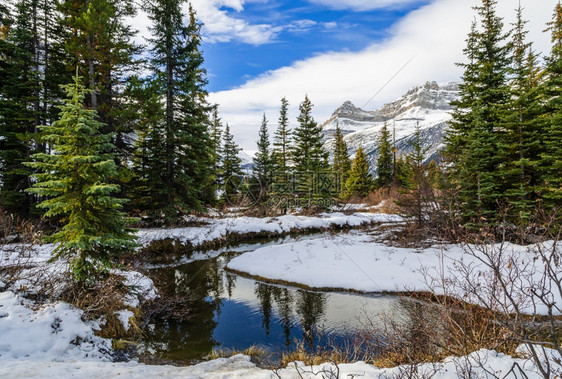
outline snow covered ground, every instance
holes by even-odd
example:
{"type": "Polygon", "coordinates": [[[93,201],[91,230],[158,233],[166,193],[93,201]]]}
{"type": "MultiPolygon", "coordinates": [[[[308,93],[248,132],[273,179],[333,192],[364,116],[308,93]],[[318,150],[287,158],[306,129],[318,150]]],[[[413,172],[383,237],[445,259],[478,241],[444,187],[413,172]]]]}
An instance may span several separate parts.
{"type": "Polygon", "coordinates": [[[285,368],[274,371],[256,367],[248,356],[238,355],[228,358],[221,358],[187,367],[144,365],[133,361],[125,363],[102,362],[98,360],[35,361],[31,364],[25,364],[25,361],[9,360],[0,360],[0,377],[19,378],[65,378],[70,377],[89,378],[110,377],[139,378],[168,377],[177,378],[268,379],[280,378],[284,379],[313,378],[348,378],[359,377],[367,379],[386,379],[403,377],[431,377],[437,379],[452,379],[466,376],[467,371],[475,378],[518,378],[525,377],[529,379],[541,378],[532,362],[527,359],[519,359],[487,350],[481,350],[465,357],[447,359],[441,363],[425,364],[414,367],[405,366],[389,369],[381,369],[363,362],[335,365],[327,363],[315,366],[306,366],[299,362],[290,364],[285,368]],[[412,376],[413,371],[418,375],[412,376]]]}
{"type": "MultiPolygon", "coordinates": [[[[112,363],[111,341],[94,335],[102,321],[82,321],[82,311],[62,302],[40,305],[22,297],[33,292],[37,282],[29,279],[64,271],[67,267],[60,262],[47,263],[54,245],[28,246],[9,244],[0,248],[0,265],[25,261],[27,276],[8,289],[0,277],[0,377],[17,378],[42,377],[101,377],[112,377],[120,375],[127,378],[164,376],[194,378],[277,378],[306,378],[321,377],[322,371],[327,378],[336,367],[328,365],[309,367],[291,365],[276,372],[258,368],[245,356],[239,355],[226,359],[219,359],[188,367],[158,366],[144,365],[137,362],[112,363]]],[[[427,290],[422,267],[426,267],[425,273],[447,271],[454,272],[455,263],[469,259],[459,246],[438,247],[424,250],[402,249],[371,242],[366,234],[356,232],[338,236],[306,239],[281,245],[268,245],[233,259],[228,267],[255,275],[300,283],[313,287],[335,287],[369,291],[427,290]]],[[[191,228],[143,230],[139,232],[140,242],[145,245],[156,239],[173,238],[195,246],[234,233],[281,233],[298,229],[314,228],[321,229],[336,225],[356,226],[373,222],[402,222],[402,218],[398,216],[364,213],[349,215],[334,213],[313,217],[289,216],[261,219],[252,218],[208,219],[209,225],[191,228]]],[[[517,363],[529,378],[539,377],[531,360],[510,357],[483,349],[466,357],[449,359],[442,363],[422,365],[418,369],[437,378],[457,378],[459,371],[470,364],[484,377],[493,377],[483,369],[502,377],[517,363]]],[[[339,377],[391,378],[410,368],[380,369],[361,362],[339,365],[339,377]]],[[[138,273],[119,271],[138,292],[127,301],[131,307],[137,305],[138,296],[156,296],[152,281],[138,273]]],[[[513,260],[532,252],[534,247],[509,246],[513,260]]],[[[132,313],[124,309],[119,316],[125,326],[132,313]]]]}
{"type": "Polygon", "coordinates": [[[355,213],[351,215],[337,212],[333,213],[325,213],[318,216],[303,216],[287,215],[276,217],[257,218],[249,217],[235,217],[219,219],[198,218],[194,220],[208,224],[200,227],[143,229],[138,232],[139,243],[144,246],[155,240],[174,239],[184,244],[188,243],[195,247],[199,246],[204,243],[223,238],[230,234],[241,234],[260,233],[281,234],[306,229],[327,229],[335,226],[344,227],[342,226],[356,227],[373,223],[401,222],[405,220],[401,216],[376,213],[355,213]]]}
{"type": "MultiPolygon", "coordinates": [[[[432,289],[438,293],[453,295],[478,304],[478,300],[463,292],[460,271],[464,267],[470,267],[472,271],[472,279],[482,286],[482,293],[487,290],[486,281],[493,274],[473,254],[467,254],[466,249],[459,245],[446,245],[423,249],[399,248],[373,242],[371,236],[363,233],[351,233],[351,234],[323,237],[273,246],[266,246],[234,258],[227,264],[228,268],[258,277],[300,284],[313,288],[332,288],[370,292],[428,291],[431,284],[435,285],[432,289]]],[[[543,259],[538,259],[537,252],[540,247],[544,250],[552,247],[550,242],[542,245],[521,246],[507,243],[502,246],[502,264],[505,271],[515,267],[527,269],[522,275],[523,287],[529,288],[540,283],[544,273],[543,259]]],[[[528,313],[547,314],[546,306],[539,301],[534,305],[530,298],[521,297],[521,308],[528,313]]],[[[484,247],[495,260],[500,252],[500,245],[484,247]]],[[[552,300],[561,305],[562,301],[559,293],[554,292],[552,300]]],[[[480,249],[469,245],[478,254],[480,249]]],[[[558,277],[562,277],[562,273],[558,271],[558,277]]],[[[558,245],[559,255],[562,253],[558,245]]]]}

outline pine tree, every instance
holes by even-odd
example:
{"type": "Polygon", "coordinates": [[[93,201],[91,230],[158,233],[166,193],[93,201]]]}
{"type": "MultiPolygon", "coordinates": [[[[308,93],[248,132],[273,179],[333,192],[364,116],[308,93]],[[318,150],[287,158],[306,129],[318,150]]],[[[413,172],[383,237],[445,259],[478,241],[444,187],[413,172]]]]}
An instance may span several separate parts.
{"type": "Polygon", "coordinates": [[[349,176],[349,173],[351,169],[351,162],[348,156],[348,151],[347,145],[340,130],[339,125],[337,125],[335,134],[334,139],[334,151],[333,170],[342,184],[341,192],[343,195],[345,184],[349,176]]]}
{"type": "Polygon", "coordinates": [[[128,192],[131,197],[131,209],[136,213],[143,213],[153,216],[160,217],[160,211],[166,207],[166,179],[165,175],[166,169],[165,163],[161,158],[164,154],[164,135],[160,127],[164,118],[164,110],[161,103],[157,83],[149,80],[134,79],[131,83],[129,90],[134,92],[133,98],[138,102],[133,102],[130,109],[138,114],[138,121],[135,127],[137,135],[132,161],[132,179],[128,186],[128,192]]]}
{"type": "Polygon", "coordinates": [[[210,177],[211,186],[210,190],[215,198],[220,185],[221,156],[222,154],[222,136],[223,130],[222,122],[219,116],[218,110],[218,106],[215,106],[212,113],[211,120],[210,143],[211,156],[210,177]]]}
{"type": "Polygon", "coordinates": [[[274,158],[276,167],[274,168],[280,173],[286,173],[289,165],[289,159],[291,131],[288,127],[288,118],[287,114],[288,110],[288,102],[285,98],[281,98],[281,104],[280,115],[277,129],[274,136],[273,151],[274,158]]]}
{"type": "Polygon", "coordinates": [[[539,100],[539,76],[540,70],[537,64],[537,56],[532,50],[532,44],[526,42],[526,36],[528,32],[524,29],[527,22],[523,20],[522,9],[520,6],[517,10],[517,20],[514,25],[512,45],[511,92],[510,110],[507,121],[508,133],[505,140],[501,141],[500,150],[505,153],[503,157],[504,165],[503,169],[508,188],[506,194],[509,205],[513,208],[511,212],[518,220],[522,221],[529,218],[538,198],[535,189],[539,182],[537,171],[541,149],[542,132],[539,117],[542,112],[542,107],[539,100]]]}
{"type": "Polygon", "coordinates": [[[381,133],[379,137],[377,146],[379,154],[377,162],[377,172],[378,176],[377,181],[377,186],[382,187],[388,186],[392,183],[393,175],[393,157],[390,133],[387,128],[387,124],[384,124],[381,130],[381,133]]]}
{"type": "Polygon", "coordinates": [[[410,160],[409,156],[403,157],[405,156],[400,155],[396,161],[394,179],[396,184],[403,189],[407,190],[411,188],[412,182],[411,178],[412,178],[411,166],[409,162],[410,160]]]}
{"type": "Polygon", "coordinates": [[[307,95],[299,107],[300,113],[296,120],[300,123],[294,130],[294,139],[291,154],[291,158],[294,163],[294,169],[297,174],[296,185],[297,191],[312,197],[317,195],[324,196],[323,188],[313,188],[314,176],[325,174],[328,167],[328,154],[323,148],[321,127],[315,122],[311,114],[312,109],[312,105],[307,95]]]}
{"type": "Polygon", "coordinates": [[[446,140],[448,155],[451,163],[452,179],[457,188],[461,213],[466,219],[478,222],[485,220],[494,221],[498,216],[498,203],[505,198],[508,185],[505,180],[502,164],[503,160],[501,146],[506,139],[508,107],[511,95],[508,83],[509,56],[510,44],[506,43],[507,36],[503,31],[503,21],[495,14],[496,0],[482,0],[482,5],[476,8],[481,24],[480,30],[474,24],[467,40],[467,46],[464,52],[469,62],[463,65],[465,71],[461,88],[461,99],[454,104],[453,121],[446,140]]]}
{"type": "Polygon", "coordinates": [[[60,119],[51,126],[41,127],[42,136],[53,148],[54,154],[39,153],[35,155],[36,161],[28,164],[40,172],[34,176],[37,181],[29,191],[43,197],[49,197],[38,206],[47,209],[46,217],[62,216],[65,226],[48,239],[57,244],[52,259],[69,259],[71,272],[78,282],[92,282],[112,267],[112,259],[124,252],[131,251],[135,246],[135,238],[131,230],[126,228],[127,219],[121,210],[124,200],[112,196],[119,191],[119,186],[108,182],[117,174],[112,152],[111,135],[100,132],[104,124],[96,120],[96,111],[84,108],[84,98],[88,92],[81,83],[82,79],[76,75],[74,84],[70,84],[65,87],[68,97],[61,108],[60,119]]]}
{"type": "Polygon", "coordinates": [[[241,160],[238,155],[241,150],[234,140],[234,138],[230,131],[230,127],[227,123],[223,139],[222,173],[221,171],[223,196],[232,202],[238,193],[241,183],[242,170],[241,169],[241,160]]]}
{"type": "Polygon", "coordinates": [[[428,197],[430,190],[430,186],[427,177],[427,167],[424,162],[425,156],[428,150],[427,143],[427,138],[423,137],[418,123],[416,126],[414,134],[409,141],[409,143],[413,150],[409,157],[408,161],[411,175],[410,193],[412,197],[411,207],[419,225],[423,224],[423,218],[424,204],[429,200],[428,197]]]}
{"type": "Polygon", "coordinates": [[[357,152],[351,166],[351,170],[349,172],[349,176],[345,184],[345,196],[348,198],[355,196],[365,197],[371,192],[374,183],[369,170],[369,166],[366,155],[363,151],[362,147],[360,147],[357,152]]]}
{"type": "Polygon", "coordinates": [[[267,188],[269,179],[272,172],[272,155],[270,151],[269,133],[267,127],[268,121],[264,113],[261,126],[259,130],[259,138],[257,142],[258,151],[257,152],[254,159],[255,166],[254,167],[254,171],[258,178],[263,188],[267,188]]]}
{"type": "MultiPolygon", "coordinates": [[[[290,171],[290,164],[291,138],[291,131],[288,126],[288,101],[284,96],[281,100],[280,114],[278,122],[278,126],[273,137],[272,164],[273,172],[270,181],[270,191],[272,195],[282,196],[286,196],[289,192],[291,184],[290,171]]],[[[287,205],[278,204],[283,208],[285,214],[287,211],[287,205]]]]}
{"type": "Polygon", "coordinates": [[[36,20],[32,1],[18,1],[15,6],[15,16],[13,20],[9,17],[8,8],[4,10],[2,27],[5,37],[0,42],[0,53],[2,57],[2,80],[0,84],[0,173],[2,177],[0,191],[0,206],[9,213],[17,213],[23,216],[29,215],[33,204],[32,196],[24,191],[30,186],[29,176],[32,172],[23,163],[31,160],[35,147],[33,138],[38,122],[38,107],[39,75],[36,64],[36,42],[37,34],[33,26],[36,20]]]}
{"type": "Polygon", "coordinates": [[[553,19],[549,24],[549,29],[552,35],[552,51],[546,59],[545,82],[541,89],[541,95],[545,104],[545,114],[541,117],[544,122],[544,152],[541,153],[539,170],[541,178],[541,182],[538,189],[547,207],[557,209],[559,218],[561,213],[560,205],[562,201],[562,101],[560,90],[562,87],[562,6],[559,2],[555,7],[553,19]]]}
{"type": "Polygon", "coordinates": [[[113,133],[117,154],[116,158],[120,171],[126,170],[126,163],[132,155],[131,140],[126,136],[132,132],[136,114],[128,111],[128,104],[132,99],[124,97],[124,90],[130,82],[129,75],[137,69],[138,63],[134,57],[140,53],[140,48],[132,42],[135,31],[126,21],[136,15],[136,8],[132,0],[62,0],[57,6],[62,15],[60,25],[66,33],[64,43],[69,68],[79,67],[81,75],[85,78],[85,86],[92,90],[86,100],[88,105],[97,111],[104,125],[104,131],[113,133]]]}
{"type": "Polygon", "coordinates": [[[203,192],[210,182],[210,173],[212,162],[208,131],[210,123],[208,117],[212,107],[207,104],[206,71],[202,68],[203,58],[200,48],[201,40],[201,25],[197,20],[193,9],[189,6],[189,24],[184,27],[180,7],[183,1],[179,0],[154,0],[147,2],[147,11],[153,24],[151,29],[153,45],[151,63],[153,74],[152,80],[158,83],[159,95],[163,97],[164,117],[163,122],[155,127],[160,127],[164,145],[164,154],[159,158],[164,160],[166,181],[165,190],[165,198],[166,206],[164,210],[169,219],[187,211],[200,208],[203,201],[208,201],[203,192]]]}

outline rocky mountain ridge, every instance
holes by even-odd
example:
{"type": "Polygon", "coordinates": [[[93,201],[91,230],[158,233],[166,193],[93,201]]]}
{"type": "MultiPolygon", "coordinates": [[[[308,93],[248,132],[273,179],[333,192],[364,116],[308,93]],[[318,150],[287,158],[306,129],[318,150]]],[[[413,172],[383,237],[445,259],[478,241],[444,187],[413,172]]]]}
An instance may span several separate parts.
{"type": "Polygon", "coordinates": [[[451,102],[459,98],[459,84],[454,82],[439,84],[435,82],[427,82],[423,85],[414,87],[397,100],[386,104],[376,111],[366,111],[347,101],[337,108],[329,119],[322,125],[325,137],[325,146],[331,153],[333,149],[333,135],[338,124],[347,143],[350,157],[354,156],[358,148],[362,146],[367,155],[374,173],[378,154],[377,142],[382,126],[386,124],[394,139],[399,154],[407,154],[411,151],[409,141],[415,131],[415,127],[419,124],[423,138],[427,140],[428,153],[425,160],[435,159],[439,156],[438,151],[442,148],[445,131],[450,119],[451,102]]]}

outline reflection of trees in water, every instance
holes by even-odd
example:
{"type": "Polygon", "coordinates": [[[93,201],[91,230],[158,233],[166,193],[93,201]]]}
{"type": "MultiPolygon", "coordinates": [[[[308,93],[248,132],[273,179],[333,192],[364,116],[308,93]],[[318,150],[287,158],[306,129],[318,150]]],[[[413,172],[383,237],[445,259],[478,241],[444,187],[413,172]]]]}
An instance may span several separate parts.
{"type": "Polygon", "coordinates": [[[271,286],[261,283],[256,283],[255,293],[260,302],[262,317],[262,325],[265,329],[266,336],[269,336],[270,332],[270,325],[272,310],[272,300],[274,288],[271,286]]]}
{"type": "MultiPolygon", "coordinates": [[[[175,297],[187,301],[191,317],[185,320],[179,320],[159,318],[153,321],[155,327],[154,331],[148,334],[146,343],[148,347],[153,349],[167,358],[180,360],[200,358],[208,354],[218,344],[213,338],[213,333],[216,326],[215,314],[219,315],[222,305],[222,294],[224,290],[224,282],[222,276],[222,271],[218,260],[197,261],[172,269],[151,270],[150,275],[155,282],[160,293],[171,298],[175,297]],[[208,301],[211,296],[214,301],[208,301]]],[[[234,282],[230,282],[230,289],[234,286],[234,282]]]]}
{"type": "Polygon", "coordinates": [[[280,320],[281,325],[283,329],[285,338],[285,346],[289,346],[291,343],[290,335],[291,331],[291,306],[293,299],[291,293],[288,289],[284,288],[279,288],[274,295],[278,305],[280,320]]]}
{"type": "Polygon", "coordinates": [[[262,325],[267,336],[270,332],[271,322],[273,311],[273,306],[276,305],[278,310],[280,323],[284,333],[286,346],[291,345],[291,317],[294,313],[300,317],[305,339],[309,344],[313,344],[320,319],[324,315],[327,301],[326,294],[312,292],[301,290],[295,292],[288,289],[257,282],[256,284],[255,293],[260,302],[260,309],[262,316],[262,325]]]}
{"type": "Polygon", "coordinates": [[[318,322],[325,312],[326,304],[326,294],[299,290],[297,293],[297,313],[301,318],[301,322],[304,333],[303,335],[306,342],[311,346],[313,345],[316,337],[316,331],[318,328],[318,322]]]}
{"type": "MultiPolygon", "coordinates": [[[[235,254],[225,253],[219,258],[192,262],[178,267],[150,270],[149,275],[154,281],[160,293],[168,297],[181,300],[176,304],[188,304],[190,318],[177,320],[166,317],[153,320],[154,330],[146,333],[145,343],[147,347],[152,349],[165,358],[181,360],[198,359],[210,353],[217,343],[212,337],[223,305],[223,298],[231,298],[236,284],[236,275],[223,270],[224,261],[228,262],[235,254]]],[[[256,282],[255,293],[260,302],[260,311],[262,318],[262,323],[266,336],[270,336],[272,320],[277,309],[280,326],[282,327],[286,346],[291,344],[292,321],[296,316],[300,319],[306,340],[310,343],[314,341],[319,321],[325,312],[326,302],[326,294],[309,292],[301,290],[297,291],[256,282]]]]}

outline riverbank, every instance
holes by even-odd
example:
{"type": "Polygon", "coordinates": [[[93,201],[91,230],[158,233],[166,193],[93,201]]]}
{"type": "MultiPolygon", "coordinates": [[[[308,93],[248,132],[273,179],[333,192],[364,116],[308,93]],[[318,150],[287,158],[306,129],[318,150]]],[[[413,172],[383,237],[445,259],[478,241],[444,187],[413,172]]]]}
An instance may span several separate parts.
{"type": "Polygon", "coordinates": [[[377,224],[400,223],[406,221],[403,217],[398,215],[377,213],[361,212],[350,214],[336,213],[323,213],[316,216],[307,216],[287,215],[275,217],[258,218],[254,217],[237,217],[217,218],[197,217],[191,218],[190,222],[198,226],[177,228],[160,228],[142,229],[137,232],[139,244],[143,247],[148,247],[152,242],[168,240],[183,247],[192,249],[216,247],[231,242],[238,242],[259,237],[280,237],[295,233],[307,233],[356,228],[377,224]]]}
{"type": "MultiPolygon", "coordinates": [[[[274,246],[266,246],[233,258],[227,265],[227,270],[267,282],[298,286],[305,289],[346,291],[364,293],[430,292],[439,295],[454,296],[461,300],[478,304],[482,300],[464,290],[462,281],[468,274],[473,280],[473,285],[480,285],[482,293],[490,291],[487,281],[494,275],[486,259],[496,260],[503,274],[509,277],[514,275],[514,269],[518,268],[523,283],[520,288],[512,288],[516,296],[521,298],[520,310],[525,313],[547,315],[549,311],[548,304],[535,297],[523,299],[525,289],[538,288],[545,279],[545,268],[541,253],[552,249],[552,241],[526,246],[504,243],[477,246],[467,245],[442,244],[427,248],[400,248],[373,241],[369,234],[359,232],[342,235],[326,236],[274,246]]],[[[551,301],[562,304],[562,294],[554,290],[551,301]]],[[[547,283],[546,287],[552,288],[555,283],[547,283]]],[[[562,249],[558,246],[558,254],[562,254],[562,249]]],[[[556,307],[552,313],[560,314],[556,307]]]]}

